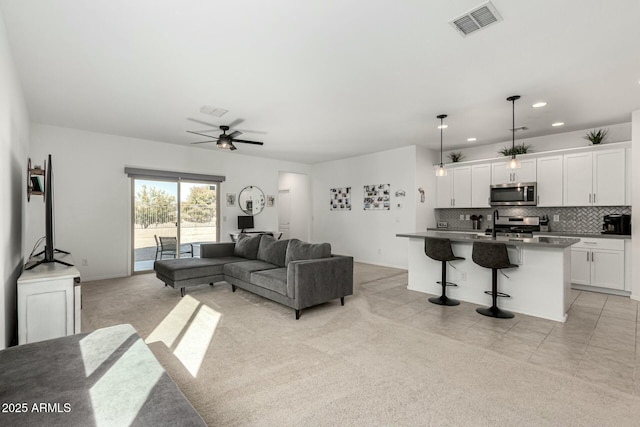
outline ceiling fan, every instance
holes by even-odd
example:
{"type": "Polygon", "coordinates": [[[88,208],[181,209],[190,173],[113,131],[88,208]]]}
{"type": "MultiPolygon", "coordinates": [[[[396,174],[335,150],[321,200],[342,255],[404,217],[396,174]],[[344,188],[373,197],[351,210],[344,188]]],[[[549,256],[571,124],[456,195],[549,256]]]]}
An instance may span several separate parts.
{"type": "Polygon", "coordinates": [[[217,137],[216,137],[193,131],[186,131],[190,133],[213,139],[212,140],[193,142],[190,144],[199,144],[212,142],[216,141],[217,147],[221,149],[235,150],[237,149],[234,145],[234,143],[244,143],[258,145],[263,145],[263,142],[243,140],[235,138],[243,133],[239,131],[234,131],[229,134],[225,133],[229,130],[229,126],[222,125],[218,127],[224,132],[217,137]]]}
{"type": "MultiPolygon", "coordinates": [[[[263,145],[263,142],[243,140],[236,138],[244,133],[236,129],[228,134],[225,132],[229,131],[231,126],[241,123],[243,119],[237,119],[229,125],[224,125],[218,126],[223,133],[217,137],[194,131],[186,131],[190,133],[206,137],[213,140],[194,142],[190,144],[199,144],[213,142],[215,141],[218,148],[222,149],[233,150],[238,149],[234,146],[234,142],[258,145],[263,145]]],[[[194,119],[189,118],[188,120],[215,127],[215,125],[194,119]]]]}

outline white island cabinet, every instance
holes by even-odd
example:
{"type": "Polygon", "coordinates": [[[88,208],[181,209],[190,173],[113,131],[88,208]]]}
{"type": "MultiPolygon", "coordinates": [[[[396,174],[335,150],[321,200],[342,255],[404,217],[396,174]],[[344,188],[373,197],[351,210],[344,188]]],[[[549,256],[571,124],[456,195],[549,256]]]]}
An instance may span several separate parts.
{"type": "MultiPolygon", "coordinates": [[[[79,333],[81,325],[80,319],[81,299],[80,275],[78,269],[73,266],[68,266],[55,262],[41,264],[32,269],[25,269],[17,281],[18,311],[18,338],[19,344],[23,344],[41,341],[79,333]]],[[[74,263],[70,255],[55,254],[57,258],[70,264],[74,263]]]]}
{"type": "Polygon", "coordinates": [[[459,286],[447,288],[447,295],[452,298],[481,305],[491,305],[491,297],[484,292],[491,290],[492,274],[491,269],[483,268],[472,261],[472,248],[475,241],[502,243],[507,244],[510,260],[519,267],[503,270],[508,277],[500,275],[498,279],[498,291],[509,294],[511,298],[500,298],[499,305],[505,310],[561,322],[565,322],[571,301],[571,245],[577,243],[580,239],[551,237],[539,237],[520,239],[501,237],[491,240],[473,233],[453,233],[428,231],[412,233],[397,234],[398,237],[406,237],[409,241],[408,272],[408,289],[435,295],[441,295],[441,285],[436,283],[441,277],[442,263],[428,258],[424,253],[425,237],[437,237],[450,239],[455,256],[465,257],[463,261],[453,261],[455,269],[448,266],[448,276],[451,282],[455,282],[459,286]]]}

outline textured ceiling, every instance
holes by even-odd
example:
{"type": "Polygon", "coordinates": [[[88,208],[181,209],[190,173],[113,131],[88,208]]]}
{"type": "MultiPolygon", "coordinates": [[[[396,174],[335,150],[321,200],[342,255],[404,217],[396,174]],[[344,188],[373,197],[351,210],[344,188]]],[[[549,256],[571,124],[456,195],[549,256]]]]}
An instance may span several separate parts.
{"type": "Polygon", "coordinates": [[[186,120],[190,117],[220,125],[243,119],[237,128],[261,132],[244,134],[242,138],[265,141],[264,147],[238,144],[238,153],[312,163],[410,145],[439,148],[438,114],[446,113],[445,150],[511,140],[511,105],[505,97],[516,94],[523,96],[516,104],[516,125],[529,127],[518,138],[532,137],[631,121],[631,112],[640,109],[639,0],[492,1],[504,20],[464,38],[447,22],[479,5],[482,1],[414,1],[240,0],[234,1],[0,0],[11,47],[27,100],[32,121],[171,143],[198,149],[215,149],[215,144],[189,145],[203,139],[186,131],[209,131],[209,127],[186,120]],[[220,118],[203,115],[199,110],[204,104],[230,111],[220,118]],[[535,110],[530,105],[542,99],[549,105],[535,110]],[[564,127],[551,128],[554,121],[566,122],[564,127]]]}

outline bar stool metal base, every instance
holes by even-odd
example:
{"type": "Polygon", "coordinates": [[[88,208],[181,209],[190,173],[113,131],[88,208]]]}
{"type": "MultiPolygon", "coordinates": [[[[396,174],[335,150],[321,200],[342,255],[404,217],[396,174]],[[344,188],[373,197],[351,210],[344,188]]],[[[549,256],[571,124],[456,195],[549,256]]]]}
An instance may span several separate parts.
{"type": "Polygon", "coordinates": [[[515,317],[513,313],[499,308],[496,306],[492,306],[490,307],[476,308],[477,313],[481,314],[485,316],[506,319],[515,317]]]}
{"type": "Polygon", "coordinates": [[[435,304],[439,305],[452,306],[456,306],[460,304],[460,301],[450,298],[445,295],[438,297],[434,297],[428,298],[428,301],[435,304]]]}

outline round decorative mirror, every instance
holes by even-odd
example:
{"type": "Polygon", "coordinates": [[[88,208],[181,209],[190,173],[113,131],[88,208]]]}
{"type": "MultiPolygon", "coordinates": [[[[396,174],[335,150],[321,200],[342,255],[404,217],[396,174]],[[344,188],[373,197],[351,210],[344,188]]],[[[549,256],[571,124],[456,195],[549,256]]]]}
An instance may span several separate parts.
{"type": "Polygon", "coordinates": [[[247,186],[240,191],[238,198],[238,203],[240,208],[245,214],[250,215],[256,215],[260,213],[263,209],[265,205],[265,199],[264,194],[261,189],[255,186],[247,186]]]}

